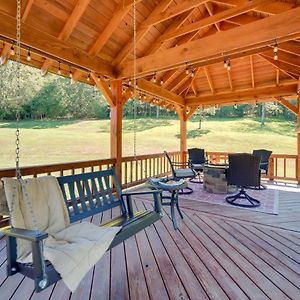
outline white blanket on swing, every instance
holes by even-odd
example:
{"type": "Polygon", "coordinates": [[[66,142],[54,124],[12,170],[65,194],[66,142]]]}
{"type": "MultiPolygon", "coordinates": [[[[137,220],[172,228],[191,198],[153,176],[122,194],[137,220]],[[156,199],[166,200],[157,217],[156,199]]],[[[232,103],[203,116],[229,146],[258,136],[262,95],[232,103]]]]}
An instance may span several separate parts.
{"type": "MultiPolygon", "coordinates": [[[[12,225],[17,228],[35,229],[31,208],[33,209],[34,218],[37,223],[37,228],[48,233],[49,237],[44,240],[44,258],[50,261],[58,272],[69,289],[74,291],[84,276],[97,262],[105,253],[115,236],[119,231],[121,227],[100,227],[88,222],[77,223],[70,225],[70,221],[61,190],[55,177],[51,176],[44,176],[46,177],[32,178],[24,180],[26,189],[23,189],[19,181],[11,178],[3,178],[6,198],[9,206],[12,211],[12,225]]],[[[18,261],[23,262],[32,262],[31,249],[31,243],[23,240],[17,240],[17,249],[18,261]]]]}

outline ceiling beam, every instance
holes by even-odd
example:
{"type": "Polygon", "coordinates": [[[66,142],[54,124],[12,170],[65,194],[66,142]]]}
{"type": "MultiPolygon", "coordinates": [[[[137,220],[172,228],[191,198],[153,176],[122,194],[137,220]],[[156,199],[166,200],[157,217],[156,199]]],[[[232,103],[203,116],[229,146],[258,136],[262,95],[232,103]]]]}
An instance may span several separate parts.
{"type": "Polygon", "coordinates": [[[298,115],[298,111],[297,106],[295,106],[292,104],[287,100],[282,97],[275,97],[273,98],[277,100],[275,101],[277,101],[292,112],[297,115],[298,115]]]}
{"type": "Polygon", "coordinates": [[[252,55],[248,56],[250,57],[250,65],[251,75],[251,79],[252,87],[255,88],[255,81],[254,72],[253,57],[252,55]]]}
{"type": "Polygon", "coordinates": [[[252,10],[260,4],[260,3],[268,1],[269,0],[256,0],[248,2],[247,2],[240,6],[232,8],[226,10],[206,18],[205,18],[193,23],[191,23],[178,29],[166,34],[162,35],[161,40],[168,40],[173,39],[178,37],[201,29],[214,24],[225,20],[230,18],[247,12],[252,10]]]}
{"type": "Polygon", "coordinates": [[[11,45],[12,47],[12,45],[8,43],[4,43],[4,45],[1,52],[0,61],[0,65],[2,65],[6,64],[7,61],[10,55],[11,45]]]}
{"type": "MultiPolygon", "coordinates": [[[[139,75],[146,75],[155,71],[173,69],[188,63],[206,62],[208,65],[213,59],[223,60],[223,56],[245,56],[246,51],[260,52],[262,48],[273,44],[276,38],[279,43],[296,38],[300,36],[300,7],[275,16],[270,17],[242,26],[210,36],[206,37],[169,49],[144,57],[137,59],[137,69],[139,75]],[[293,26],[291,26],[291,20],[293,20],[293,26]]],[[[119,77],[131,77],[133,73],[133,63],[130,61],[125,65],[119,77]]]]}
{"type": "MultiPolygon", "coordinates": [[[[36,27],[25,24],[23,24],[21,29],[22,43],[22,47],[30,47],[33,53],[35,49],[41,54],[45,54],[45,57],[50,56],[55,59],[60,60],[75,67],[80,68],[87,69],[102,75],[110,77],[115,77],[113,67],[100,58],[95,57],[91,57],[83,51],[68,44],[44,32],[38,30],[36,27]]],[[[0,35],[12,40],[15,40],[16,36],[16,19],[0,11],[0,35]]]]}
{"type": "Polygon", "coordinates": [[[173,104],[181,105],[182,107],[185,103],[185,100],[181,97],[176,94],[156,85],[156,84],[153,83],[144,79],[138,79],[137,81],[138,89],[154,96],[164,99],[173,104]]]}
{"type": "Polygon", "coordinates": [[[212,94],[215,94],[215,90],[212,78],[209,72],[208,67],[205,66],[204,69],[203,67],[208,83],[212,94]]]}
{"type": "Polygon", "coordinates": [[[115,100],[110,89],[106,82],[102,78],[97,76],[95,73],[91,73],[91,77],[94,81],[97,87],[102,93],[105,99],[109,105],[111,107],[115,107],[115,100]]]}
{"type": "MultiPolygon", "coordinates": [[[[212,3],[206,3],[204,4],[206,9],[210,16],[213,16],[214,15],[213,11],[213,7],[212,3]]],[[[218,22],[214,23],[214,25],[217,30],[217,31],[221,31],[220,26],[218,22]]]]}
{"type": "Polygon", "coordinates": [[[162,22],[168,19],[172,18],[185,12],[201,5],[209,1],[210,0],[186,0],[184,1],[180,1],[178,5],[173,6],[158,14],[153,15],[148,18],[143,25],[145,27],[154,25],[162,22]]]}
{"type": "MultiPolygon", "coordinates": [[[[58,39],[63,41],[67,41],[75,28],[81,17],[85,11],[91,0],[78,0],[72,12],[60,33],[58,37],[58,39]]],[[[53,60],[47,59],[47,57],[43,64],[40,71],[42,76],[45,76],[48,72],[49,67],[53,64],[53,60]]]]}
{"type": "Polygon", "coordinates": [[[186,105],[200,105],[225,103],[234,101],[238,102],[241,100],[251,100],[261,98],[267,98],[279,96],[296,95],[297,84],[295,80],[285,82],[285,85],[276,86],[276,85],[264,87],[249,88],[244,90],[240,90],[232,92],[221,93],[217,93],[213,95],[205,95],[197,97],[186,99],[186,105]]]}
{"type": "MultiPolygon", "coordinates": [[[[151,26],[145,26],[146,23],[149,18],[154,17],[166,9],[173,1],[174,0],[163,0],[157,5],[156,6],[147,19],[143,21],[137,30],[136,35],[136,46],[148,32],[150,30],[151,26]]],[[[133,38],[131,38],[131,39],[121,50],[113,61],[113,65],[118,65],[122,62],[127,58],[129,54],[133,52],[133,38]]]]}
{"type": "Polygon", "coordinates": [[[21,21],[24,22],[25,22],[29,14],[31,8],[33,4],[34,0],[28,0],[22,12],[21,21]]]}

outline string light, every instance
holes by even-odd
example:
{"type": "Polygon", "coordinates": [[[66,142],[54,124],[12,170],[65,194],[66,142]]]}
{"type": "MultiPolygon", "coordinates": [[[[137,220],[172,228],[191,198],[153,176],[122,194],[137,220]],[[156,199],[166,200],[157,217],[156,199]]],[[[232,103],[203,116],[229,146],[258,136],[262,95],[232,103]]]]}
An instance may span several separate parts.
{"type": "Polygon", "coordinates": [[[90,74],[89,72],[87,79],[88,83],[90,80],[90,74]]]}
{"type": "Polygon", "coordinates": [[[163,83],[163,79],[161,79],[160,84],[163,85],[164,81],[163,83]]]}
{"type": "Polygon", "coordinates": [[[230,71],[231,69],[230,59],[228,59],[227,62],[227,71],[230,71]]]}
{"type": "Polygon", "coordinates": [[[129,85],[132,85],[132,81],[133,80],[129,79],[129,85]]]}
{"type": "Polygon", "coordinates": [[[153,83],[156,83],[156,72],[155,72],[153,80],[153,83]]]}
{"type": "Polygon", "coordinates": [[[186,62],[186,67],[185,72],[187,76],[189,73],[189,71],[187,63],[186,62]]]}
{"type": "Polygon", "coordinates": [[[60,62],[58,62],[58,69],[57,74],[60,75],[61,75],[61,71],[60,62]]]}
{"type": "Polygon", "coordinates": [[[226,70],[228,66],[227,61],[228,60],[224,59],[224,67],[226,70]]]}
{"type": "Polygon", "coordinates": [[[13,44],[10,49],[10,55],[13,56],[15,55],[15,52],[13,44]]]}
{"type": "Polygon", "coordinates": [[[111,86],[109,82],[109,90],[111,90],[111,86]]]}
{"type": "Polygon", "coordinates": [[[72,80],[73,77],[73,74],[71,70],[71,68],[69,72],[69,76],[72,80]]]}
{"type": "Polygon", "coordinates": [[[191,77],[193,78],[195,74],[194,73],[194,68],[191,73],[191,77]]]}
{"type": "Polygon", "coordinates": [[[274,54],[273,58],[275,58],[273,59],[277,61],[278,59],[278,44],[276,39],[275,41],[275,45],[273,50],[274,54]]]}
{"type": "Polygon", "coordinates": [[[30,48],[28,48],[27,58],[26,58],[28,62],[32,60],[31,59],[30,48]]]}
{"type": "Polygon", "coordinates": [[[98,76],[97,79],[98,82],[100,82],[100,76],[98,76]]]}
{"type": "Polygon", "coordinates": [[[237,104],[234,104],[234,108],[237,109],[237,104]]]}

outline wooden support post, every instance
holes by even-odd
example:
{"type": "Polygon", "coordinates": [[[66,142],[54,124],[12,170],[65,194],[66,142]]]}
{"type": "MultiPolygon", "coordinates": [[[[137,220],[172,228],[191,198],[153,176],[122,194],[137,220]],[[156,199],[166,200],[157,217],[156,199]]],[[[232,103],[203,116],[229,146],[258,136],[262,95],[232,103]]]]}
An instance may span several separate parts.
{"type": "Polygon", "coordinates": [[[183,107],[183,108],[176,105],[175,107],[179,118],[180,120],[180,148],[181,162],[186,162],[187,143],[187,123],[186,110],[186,106],[183,107]]]}
{"type": "Polygon", "coordinates": [[[298,154],[297,161],[297,180],[299,185],[300,183],[300,79],[299,77],[298,88],[298,98],[297,96],[298,103],[297,108],[298,112],[297,119],[297,156],[298,154]]]}
{"type": "Polygon", "coordinates": [[[111,144],[110,151],[111,157],[116,159],[115,171],[120,183],[122,184],[121,170],[122,164],[122,82],[121,80],[111,81],[111,90],[115,105],[110,105],[111,111],[110,115],[111,123],[111,144]]]}

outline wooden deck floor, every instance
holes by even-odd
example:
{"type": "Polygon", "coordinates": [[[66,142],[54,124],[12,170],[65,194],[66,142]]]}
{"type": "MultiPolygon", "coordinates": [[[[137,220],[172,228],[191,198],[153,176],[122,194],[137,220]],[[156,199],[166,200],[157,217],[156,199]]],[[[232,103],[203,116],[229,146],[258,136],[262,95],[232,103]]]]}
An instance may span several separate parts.
{"type": "MultiPolygon", "coordinates": [[[[33,281],[18,275],[6,278],[6,252],[4,239],[0,239],[0,299],[39,299],[143,299],[254,299],[300,299],[300,199],[299,194],[288,197],[281,202],[278,216],[258,213],[240,209],[180,199],[184,220],[178,220],[179,230],[174,231],[168,213],[169,207],[165,208],[167,214],[158,222],[105,254],[98,264],[88,273],[75,293],[71,294],[61,281],[39,294],[34,293],[33,281]]],[[[111,214],[97,215],[91,221],[98,224],[113,217],[117,212],[111,214]]],[[[136,206],[141,210],[151,208],[151,202],[135,199],[136,206]]]]}

